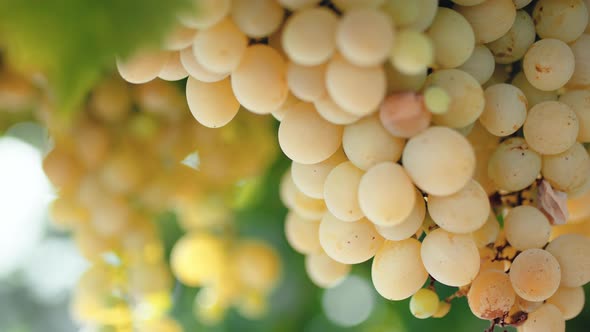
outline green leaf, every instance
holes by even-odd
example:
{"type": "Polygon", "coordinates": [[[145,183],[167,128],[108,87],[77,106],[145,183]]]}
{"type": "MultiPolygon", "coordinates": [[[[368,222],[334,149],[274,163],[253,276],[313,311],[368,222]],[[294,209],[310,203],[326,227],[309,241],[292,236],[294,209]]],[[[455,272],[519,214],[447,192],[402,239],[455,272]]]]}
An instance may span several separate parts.
{"type": "Polygon", "coordinates": [[[168,31],[173,27],[177,13],[188,6],[190,0],[11,0],[0,0],[0,42],[10,62],[18,68],[30,72],[42,71],[47,77],[54,101],[61,111],[70,112],[76,109],[84,99],[87,93],[105,71],[113,68],[116,55],[127,56],[139,48],[156,47],[168,31]]]}

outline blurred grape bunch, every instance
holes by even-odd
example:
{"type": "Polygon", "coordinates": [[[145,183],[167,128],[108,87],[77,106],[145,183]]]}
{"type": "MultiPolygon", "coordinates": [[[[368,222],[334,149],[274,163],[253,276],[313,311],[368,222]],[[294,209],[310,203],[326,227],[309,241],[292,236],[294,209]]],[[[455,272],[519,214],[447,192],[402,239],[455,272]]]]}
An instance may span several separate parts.
{"type": "Polygon", "coordinates": [[[182,230],[189,233],[172,250],[172,273],[182,282],[190,286],[210,286],[203,292],[226,290],[208,285],[209,281],[224,285],[235,284],[239,293],[223,294],[223,302],[211,308],[207,305],[196,306],[211,311],[200,315],[211,321],[222,318],[223,311],[230,305],[238,306],[243,314],[252,317],[265,313],[266,294],[274,288],[280,274],[280,260],[272,247],[252,239],[243,241],[235,229],[232,209],[247,206],[255,195],[248,193],[276,156],[277,147],[271,138],[274,129],[270,120],[246,113],[223,130],[214,131],[187,120],[191,117],[181,94],[176,85],[158,80],[139,86],[131,86],[116,77],[108,77],[93,89],[86,104],[70,121],[64,121],[51,106],[40,107],[38,115],[48,128],[56,145],[44,159],[44,170],[58,190],[58,198],[52,203],[51,216],[55,225],[71,232],[81,252],[92,264],[78,284],[72,304],[74,319],[90,326],[110,326],[122,331],[154,324],[171,324],[171,331],[178,331],[181,327],[166,318],[173,301],[172,290],[174,283],[162,237],[162,229],[172,226],[154,222],[162,213],[170,210],[176,213],[182,230]],[[229,273],[216,275],[223,279],[207,278],[206,282],[194,283],[196,270],[215,270],[205,262],[223,256],[222,263],[229,273]],[[198,251],[200,244],[192,241],[195,236],[209,238],[216,243],[230,244],[217,246],[218,251],[198,251]],[[249,262],[257,259],[266,269],[253,269],[249,262]]]}
{"type": "Polygon", "coordinates": [[[52,98],[63,111],[72,111],[80,104],[90,89],[98,80],[103,72],[112,66],[112,59],[115,55],[126,56],[139,48],[157,46],[172,25],[178,12],[191,6],[188,0],[172,0],[168,1],[150,0],[108,0],[104,1],[82,0],[65,0],[45,1],[23,0],[5,0],[0,2],[0,44],[8,60],[21,71],[46,75],[52,98]]]}

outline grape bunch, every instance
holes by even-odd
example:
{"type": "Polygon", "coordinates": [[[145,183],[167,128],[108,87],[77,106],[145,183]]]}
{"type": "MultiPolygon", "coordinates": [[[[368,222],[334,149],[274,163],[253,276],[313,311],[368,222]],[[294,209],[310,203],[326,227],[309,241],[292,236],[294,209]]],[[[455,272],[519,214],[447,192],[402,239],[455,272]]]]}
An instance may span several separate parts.
{"type": "Polygon", "coordinates": [[[496,326],[516,325],[523,331],[565,331],[565,320],[575,317],[585,307],[582,286],[590,281],[590,159],[587,148],[590,138],[590,50],[589,0],[426,0],[412,1],[390,0],[258,0],[197,1],[193,12],[179,14],[178,26],[159,51],[143,51],[130,58],[116,61],[121,76],[131,83],[142,84],[157,77],[176,81],[187,77],[186,98],[192,114],[198,122],[213,129],[230,124],[241,108],[257,114],[272,114],[280,123],[277,136],[282,151],[293,163],[281,180],[280,197],[289,210],[285,224],[286,239],[295,250],[305,255],[305,268],[311,280],[320,287],[333,287],[349,273],[352,265],[372,260],[371,277],[377,292],[391,301],[411,298],[410,310],[416,318],[443,317],[450,310],[452,298],[466,296],[472,313],[496,326]],[[458,288],[456,294],[441,300],[436,291],[436,283],[458,288]]]}
{"type": "Polygon", "coordinates": [[[217,322],[230,306],[236,306],[245,317],[259,317],[265,313],[266,295],[276,286],[282,266],[275,249],[260,240],[244,238],[237,234],[233,221],[232,207],[239,203],[240,187],[237,183],[257,178],[274,159],[276,147],[272,140],[272,126],[268,120],[244,113],[223,129],[215,131],[192,122],[182,94],[176,86],[158,79],[145,85],[131,86],[117,77],[111,77],[100,83],[93,91],[85,107],[74,115],[67,116],[53,109],[49,100],[42,101],[40,116],[50,133],[55,145],[43,160],[44,171],[58,189],[58,196],[51,206],[51,219],[58,228],[70,231],[80,251],[92,265],[81,278],[73,295],[72,312],[75,319],[90,328],[111,328],[117,331],[182,331],[182,327],[167,315],[173,304],[173,287],[176,279],[188,287],[204,287],[195,300],[194,312],[205,322],[217,322]],[[154,221],[165,211],[175,211],[184,234],[174,245],[169,264],[159,226],[154,221]],[[233,287],[219,293],[220,284],[233,287]],[[253,261],[258,268],[252,269],[253,261]]]}

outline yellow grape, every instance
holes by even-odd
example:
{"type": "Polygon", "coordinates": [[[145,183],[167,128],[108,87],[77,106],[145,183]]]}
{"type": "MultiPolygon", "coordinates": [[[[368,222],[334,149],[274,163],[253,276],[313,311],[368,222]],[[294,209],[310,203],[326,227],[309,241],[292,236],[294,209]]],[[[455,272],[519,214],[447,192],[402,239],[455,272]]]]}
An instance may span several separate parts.
{"type": "Polygon", "coordinates": [[[410,214],[414,208],[416,201],[415,188],[404,168],[398,164],[391,162],[382,162],[372,167],[361,177],[358,189],[358,200],[360,207],[366,218],[377,225],[384,226],[400,225],[410,214]]]}
{"type": "Polygon", "coordinates": [[[380,295],[389,300],[403,300],[415,294],[422,286],[426,281],[428,277],[428,273],[425,269],[420,256],[421,243],[417,240],[411,238],[400,241],[386,241],[376,254],[372,262],[371,275],[375,288],[380,295]]]}
{"type": "Polygon", "coordinates": [[[233,259],[235,272],[240,281],[247,287],[258,291],[267,293],[276,287],[281,275],[281,267],[280,258],[275,249],[261,241],[247,240],[238,244],[233,253],[233,259]]]}
{"type": "Polygon", "coordinates": [[[335,261],[323,252],[310,254],[305,257],[305,269],[312,282],[318,286],[324,288],[329,288],[338,285],[349,273],[351,269],[350,265],[345,264],[335,261]]]}
{"type": "Polygon", "coordinates": [[[373,257],[382,244],[383,239],[376,231],[371,222],[366,219],[362,219],[355,222],[347,222],[339,220],[328,212],[321,220],[319,233],[321,246],[328,256],[336,261],[345,264],[357,264],[368,260],[373,257]]]}
{"type": "Polygon", "coordinates": [[[422,288],[415,293],[411,298],[410,303],[410,310],[413,316],[417,318],[422,319],[428,318],[435,314],[438,310],[439,302],[439,298],[435,291],[426,288],[422,288]]]}
{"type": "Polygon", "coordinates": [[[560,287],[553,296],[547,299],[546,303],[552,304],[556,306],[562,313],[565,320],[568,320],[574,318],[580,314],[584,308],[585,300],[585,296],[583,286],[568,288],[570,287],[560,287]]]}
{"type": "Polygon", "coordinates": [[[310,197],[318,199],[324,198],[324,188],[326,179],[329,173],[338,165],[346,161],[347,160],[346,156],[340,148],[331,156],[327,159],[319,163],[313,164],[302,164],[295,162],[292,163],[291,170],[293,181],[300,191],[310,197]]]}
{"type": "Polygon", "coordinates": [[[552,304],[547,303],[542,305],[539,309],[528,315],[527,319],[522,326],[522,332],[533,332],[542,331],[561,332],[565,332],[566,328],[564,317],[558,308],[552,304]]]}
{"type": "Polygon", "coordinates": [[[554,294],[559,286],[562,272],[560,266],[556,258],[549,252],[542,249],[533,248],[525,250],[516,257],[513,262],[510,269],[510,279],[513,287],[517,295],[528,301],[542,301],[547,299],[554,294]]]}
{"type": "Polygon", "coordinates": [[[285,233],[287,241],[291,247],[301,254],[312,254],[321,251],[321,247],[319,241],[319,221],[315,220],[308,220],[301,217],[292,211],[288,213],[285,222],[285,233]]]}
{"type": "Polygon", "coordinates": [[[467,297],[469,306],[473,314],[482,319],[494,319],[503,316],[508,313],[515,302],[515,293],[510,282],[509,276],[502,271],[494,270],[486,270],[479,274],[475,280],[471,284],[467,297]]]}
{"type": "Polygon", "coordinates": [[[199,286],[211,283],[218,279],[224,272],[228,265],[228,260],[225,247],[222,241],[218,238],[209,234],[196,231],[187,234],[177,241],[171,253],[170,264],[172,272],[179,281],[189,286],[199,286]],[[197,260],[200,264],[194,264],[197,260]]]}
{"type": "Polygon", "coordinates": [[[437,225],[446,230],[453,233],[470,233],[482,227],[488,218],[490,213],[490,205],[488,197],[485,191],[477,181],[471,180],[466,184],[467,185],[455,193],[447,196],[428,195],[428,210],[430,215],[437,225]]]}
{"type": "Polygon", "coordinates": [[[278,138],[281,149],[292,161],[304,164],[313,164],[321,162],[332,156],[341,145],[343,128],[324,120],[317,112],[313,104],[305,103],[299,103],[288,110],[280,124],[278,134],[278,138]]]}
{"type": "Polygon", "coordinates": [[[358,193],[359,189],[359,185],[364,172],[348,161],[346,161],[333,168],[326,178],[324,185],[324,198],[328,211],[337,218],[343,221],[354,222],[365,216],[359,205],[358,193]]]}
{"type": "Polygon", "coordinates": [[[363,118],[357,122],[344,127],[342,145],[348,159],[356,166],[361,169],[366,171],[378,163],[388,161],[397,162],[400,158],[402,154],[405,142],[402,138],[392,136],[384,127],[381,123],[377,115],[363,118]]]}
{"type": "Polygon", "coordinates": [[[578,234],[564,234],[552,240],[547,247],[546,250],[554,256],[559,263],[561,270],[561,285],[568,287],[576,287],[584,285],[590,281],[590,256],[586,254],[590,251],[590,238],[586,236],[578,234]]]}
{"type": "Polygon", "coordinates": [[[429,233],[422,242],[421,253],[422,260],[427,271],[431,275],[438,281],[446,285],[458,287],[466,285],[470,283],[475,279],[480,267],[480,259],[479,252],[473,240],[470,235],[456,234],[451,233],[439,228],[429,233]]]}
{"type": "Polygon", "coordinates": [[[506,237],[511,246],[518,250],[524,250],[534,248],[542,248],[548,242],[551,230],[551,226],[546,216],[538,209],[532,206],[526,206],[522,205],[514,208],[508,212],[504,219],[504,229],[506,237]]]}

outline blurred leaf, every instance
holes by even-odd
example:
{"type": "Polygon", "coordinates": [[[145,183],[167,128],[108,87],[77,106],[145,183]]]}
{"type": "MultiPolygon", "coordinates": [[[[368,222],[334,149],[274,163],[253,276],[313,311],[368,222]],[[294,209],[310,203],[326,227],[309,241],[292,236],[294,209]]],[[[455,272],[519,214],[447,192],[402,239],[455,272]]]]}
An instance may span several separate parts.
{"type": "Polygon", "coordinates": [[[77,107],[104,70],[113,67],[116,55],[127,56],[139,48],[156,46],[173,24],[177,13],[188,5],[188,0],[0,0],[0,40],[10,62],[20,69],[29,72],[41,71],[46,74],[56,103],[62,111],[72,111],[77,107]]]}

